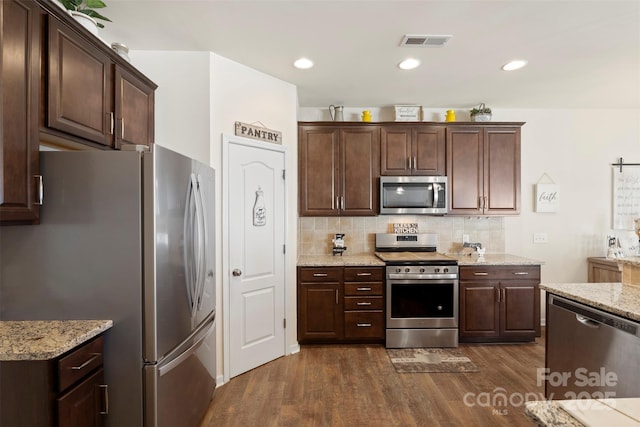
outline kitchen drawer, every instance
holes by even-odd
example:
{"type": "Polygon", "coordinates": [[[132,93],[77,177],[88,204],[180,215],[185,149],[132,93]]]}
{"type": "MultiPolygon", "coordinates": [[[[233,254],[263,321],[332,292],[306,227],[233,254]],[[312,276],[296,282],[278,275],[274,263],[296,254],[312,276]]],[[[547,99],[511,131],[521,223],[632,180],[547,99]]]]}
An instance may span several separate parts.
{"type": "Polygon", "coordinates": [[[344,328],[345,334],[345,338],[384,338],[385,328],[384,316],[383,311],[353,311],[345,312],[345,323],[344,328]]]}
{"type": "Polygon", "coordinates": [[[382,296],[368,296],[364,297],[352,296],[348,296],[344,298],[344,310],[383,310],[384,306],[384,301],[382,296]]]}
{"type": "Polygon", "coordinates": [[[383,284],[379,282],[375,282],[371,283],[344,283],[344,294],[348,296],[359,296],[363,295],[380,296],[383,294],[383,284]]]}
{"type": "Polygon", "coordinates": [[[347,282],[357,281],[362,282],[383,281],[384,275],[384,267],[344,267],[344,281],[347,282]]]}
{"type": "Polygon", "coordinates": [[[529,280],[540,281],[540,266],[536,265],[524,265],[520,266],[510,265],[508,266],[460,266],[459,273],[459,280],[466,280],[529,280]]]}
{"type": "Polygon", "coordinates": [[[299,281],[304,282],[338,282],[342,281],[342,275],[343,267],[310,268],[305,268],[299,268],[298,272],[299,276],[299,281]]]}
{"type": "Polygon", "coordinates": [[[58,391],[62,391],[84,377],[97,368],[103,366],[103,339],[101,336],[83,345],[62,358],[58,362],[58,391]]]}

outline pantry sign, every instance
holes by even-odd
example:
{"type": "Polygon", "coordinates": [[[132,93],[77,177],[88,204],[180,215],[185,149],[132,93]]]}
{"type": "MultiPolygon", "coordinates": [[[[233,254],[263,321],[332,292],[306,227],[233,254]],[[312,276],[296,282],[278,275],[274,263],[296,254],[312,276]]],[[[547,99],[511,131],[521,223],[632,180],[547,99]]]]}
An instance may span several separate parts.
{"type": "Polygon", "coordinates": [[[266,128],[253,125],[236,121],[235,124],[235,136],[241,136],[253,139],[282,145],[282,132],[273,130],[266,128]]]}

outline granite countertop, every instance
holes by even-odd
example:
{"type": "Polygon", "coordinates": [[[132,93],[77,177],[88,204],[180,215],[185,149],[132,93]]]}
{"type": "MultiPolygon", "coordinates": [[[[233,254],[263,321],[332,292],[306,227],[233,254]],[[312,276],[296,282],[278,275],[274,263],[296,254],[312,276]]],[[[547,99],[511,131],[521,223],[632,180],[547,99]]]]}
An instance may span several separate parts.
{"type": "Polygon", "coordinates": [[[0,361],[31,360],[47,360],[55,358],[107,330],[113,326],[113,322],[109,320],[52,320],[48,321],[0,321],[0,361]]]}
{"type": "Polygon", "coordinates": [[[640,286],[620,283],[541,283],[539,288],[550,293],[568,298],[611,313],[634,320],[640,321],[640,286]]]}
{"type": "Polygon", "coordinates": [[[460,266],[467,265],[540,265],[544,263],[538,260],[507,254],[485,254],[481,257],[475,254],[468,255],[460,254],[452,254],[448,253],[447,255],[456,259],[457,259],[460,266]]]}
{"type": "Polygon", "coordinates": [[[327,255],[316,255],[298,256],[297,265],[302,267],[309,266],[385,266],[384,262],[372,254],[373,255],[358,255],[354,256],[348,255],[337,256],[327,255]]]}
{"type": "MultiPolygon", "coordinates": [[[[359,255],[355,256],[347,255],[340,256],[324,255],[311,255],[299,256],[297,262],[297,266],[383,266],[386,264],[373,254],[369,255],[359,255]]],[[[541,265],[543,262],[536,260],[508,254],[485,254],[482,258],[475,255],[454,254],[448,253],[446,255],[457,260],[459,265],[541,265]]]]}
{"type": "Polygon", "coordinates": [[[537,425],[543,427],[561,426],[570,427],[583,427],[585,426],[561,408],[559,404],[555,401],[531,401],[526,403],[525,404],[525,414],[537,425]]]}
{"type": "Polygon", "coordinates": [[[564,426],[573,427],[596,426],[615,426],[636,427],[640,426],[640,398],[611,398],[609,399],[588,399],[544,401],[532,401],[525,403],[525,414],[539,426],[548,427],[564,426]]]}

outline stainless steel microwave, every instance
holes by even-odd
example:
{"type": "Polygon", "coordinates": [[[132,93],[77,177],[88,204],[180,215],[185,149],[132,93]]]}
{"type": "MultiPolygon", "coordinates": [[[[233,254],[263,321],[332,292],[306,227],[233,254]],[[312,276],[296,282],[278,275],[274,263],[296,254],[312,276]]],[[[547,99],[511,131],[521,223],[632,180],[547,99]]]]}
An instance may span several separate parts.
{"type": "Polygon", "coordinates": [[[380,199],[380,214],[420,214],[443,215],[448,212],[448,181],[446,176],[382,176],[380,180],[379,201],[380,199]]]}

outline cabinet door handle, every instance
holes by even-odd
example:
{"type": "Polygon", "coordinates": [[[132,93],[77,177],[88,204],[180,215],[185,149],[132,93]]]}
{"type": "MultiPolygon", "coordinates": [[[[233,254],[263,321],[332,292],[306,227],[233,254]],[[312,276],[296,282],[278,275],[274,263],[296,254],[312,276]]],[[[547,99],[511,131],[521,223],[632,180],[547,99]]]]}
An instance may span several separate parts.
{"type": "Polygon", "coordinates": [[[486,210],[487,208],[487,196],[484,196],[483,199],[483,210],[486,210]]]}
{"type": "Polygon", "coordinates": [[[373,304],[370,302],[357,302],[356,305],[359,306],[369,306],[373,304]]]}
{"type": "Polygon", "coordinates": [[[370,291],[373,289],[370,287],[359,287],[355,289],[358,291],[370,291]]]}
{"type": "Polygon", "coordinates": [[[497,302],[501,302],[501,294],[500,289],[496,288],[495,291],[496,289],[496,298],[497,302]]]}
{"type": "Polygon", "coordinates": [[[111,112],[109,114],[110,121],[109,130],[109,134],[113,135],[114,134],[115,124],[114,118],[114,114],[115,113],[111,112]]]}
{"type": "Polygon", "coordinates": [[[411,168],[411,157],[408,157],[407,160],[408,168],[406,169],[410,170],[411,168]]]}
{"type": "Polygon", "coordinates": [[[417,169],[417,157],[414,156],[413,159],[413,164],[412,169],[415,169],[413,170],[417,169]]]}
{"type": "Polygon", "coordinates": [[[125,123],[124,118],[121,118],[121,139],[124,140],[125,138],[125,123]]]}
{"type": "Polygon", "coordinates": [[[96,359],[102,355],[101,353],[93,353],[91,358],[90,358],[83,363],[79,366],[73,366],[69,369],[74,370],[81,370],[83,369],[90,364],[96,359]]]}
{"type": "Polygon", "coordinates": [[[339,297],[339,293],[337,288],[335,291],[335,302],[337,306],[339,303],[338,299],[339,297]]]}
{"type": "Polygon", "coordinates": [[[34,177],[36,178],[37,184],[36,182],[37,190],[37,198],[34,204],[38,205],[42,205],[43,203],[43,176],[41,175],[35,175],[34,177]]]}
{"type": "Polygon", "coordinates": [[[98,387],[100,388],[102,392],[103,410],[99,412],[99,414],[104,415],[108,415],[109,411],[109,406],[108,389],[108,385],[104,384],[100,384],[98,387]]]}
{"type": "Polygon", "coordinates": [[[329,275],[326,273],[315,273],[314,272],[313,277],[326,277],[329,275]]]}
{"type": "Polygon", "coordinates": [[[515,272],[512,274],[517,275],[527,275],[530,273],[526,272],[515,272]]]}
{"type": "Polygon", "coordinates": [[[357,327],[370,327],[373,325],[370,323],[357,323],[357,327]]]}
{"type": "Polygon", "coordinates": [[[341,196],[341,210],[345,210],[345,205],[344,196],[341,196]]]}
{"type": "Polygon", "coordinates": [[[473,275],[476,276],[486,276],[489,274],[486,272],[474,272],[473,275]]]}
{"type": "Polygon", "coordinates": [[[357,273],[357,276],[371,276],[371,273],[369,272],[360,272],[362,273],[357,273]]]}

